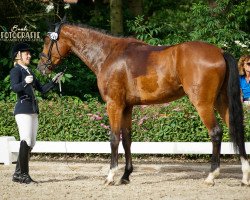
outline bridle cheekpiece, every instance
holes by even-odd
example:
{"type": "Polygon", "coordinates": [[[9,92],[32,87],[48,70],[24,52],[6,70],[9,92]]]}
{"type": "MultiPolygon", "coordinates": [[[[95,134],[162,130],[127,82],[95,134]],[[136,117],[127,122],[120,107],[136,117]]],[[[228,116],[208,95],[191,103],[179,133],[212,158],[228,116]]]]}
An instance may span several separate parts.
{"type": "MultiPolygon", "coordinates": [[[[66,22],[63,20],[60,22],[55,24],[55,31],[53,32],[48,32],[47,35],[50,39],[50,43],[49,50],[47,56],[44,52],[40,53],[40,58],[45,58],[46,59],[45,62],[42,61],[41,65],[50,70],[51,70],[52,66],[52,62],[51,59],[52,57],[51,52],[54,44],[56,45],[57,51],[60,57],[61,60],[63,58],[60,53],[58,48],[58,44],[57,44],[59,37],[61,26],[66,22]]],[[[42,60],[44,59],[40,59],[42,60]]]]}

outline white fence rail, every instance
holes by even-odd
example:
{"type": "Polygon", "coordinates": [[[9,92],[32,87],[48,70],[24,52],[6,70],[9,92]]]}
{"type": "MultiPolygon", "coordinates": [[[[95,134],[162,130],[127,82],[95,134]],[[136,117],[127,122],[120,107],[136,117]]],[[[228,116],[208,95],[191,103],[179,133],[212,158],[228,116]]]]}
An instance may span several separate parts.
{"type": "MultiPolygon", "coordinates": [[[[133,142],[131,148],[131,152],[134,154],[211,154],[212,150],[212,142],[133,142]]],[[[38,141],[32,151],[34,153],[110,153],[110,142],[58,142],[42,141],[38,141]]],[[[16,161],[19,149],[20,141],[16,141],[14,137],[5,136],[0,138],[0,162],[8,165],[16,161]]],[[[229,142],[223,142],[221,149],[221,154],[234,154],[233,145],[229,142]]],[[[250,142],[245,142],[247,154],[250,154],[250,142]]],[[[119,153],[124,153],[123,147],[121,143],[119,146],[119,153]]]]}

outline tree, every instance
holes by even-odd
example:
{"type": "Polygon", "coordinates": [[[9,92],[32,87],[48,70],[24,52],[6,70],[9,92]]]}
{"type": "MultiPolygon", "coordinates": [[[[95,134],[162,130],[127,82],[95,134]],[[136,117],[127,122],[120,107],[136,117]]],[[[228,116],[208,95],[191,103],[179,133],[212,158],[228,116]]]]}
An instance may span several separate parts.
{"type": "Polygon", "coordinates": [[[143,0],[128,0],[128,5],[129,9],[133,15],[135,17],[139,15],[142,15],[143,7],[143,0]]]}
{"type": "Polygon", "coordinates": [[[110,0],[110,17],[111,29],[111,33],[118,35],[123,34],[123,23],[122,6],[122,0],[110,0]]]}

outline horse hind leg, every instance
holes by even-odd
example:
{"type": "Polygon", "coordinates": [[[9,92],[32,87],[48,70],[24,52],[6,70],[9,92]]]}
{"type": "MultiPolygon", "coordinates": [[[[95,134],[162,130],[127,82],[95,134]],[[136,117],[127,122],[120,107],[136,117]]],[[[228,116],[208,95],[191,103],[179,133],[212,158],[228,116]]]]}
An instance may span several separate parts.
{"type": "Polygon", "coordinates": [[[208,176],[205,180],[205,184],[213,186],[214,184],[214,179],[219,176],[220,172],[220,160],[221,142],[223,133],[216,120],[216,118],[214,112],[213,105],[204,104],[203,106],[196,104],[195,106],[202,121],[207,128],[212,144],[212,148],[211,167],[210,172],[208,176]]]}
{"type": "MultiPolygon", "coordinates": [[[[229,128],[229,112],[228,99],[226,94],[225,93],[221,93],[218,98],[216,102],[216,106],[215,107],[218,112],[223,120],[227,125],[229,128]]],[[[242,185],[244,185],[249,186],[250,184],[249,176],[250,172],[250,168],[249,163],[247,159],[247,157],[245,152],[240,152],[240,157],[242,168],[243,177],[242,178],[242,185]]],[[[225,89],[224,91],[226,91],[225,89]]]]}
{"type": "Polygon", "coordinates": [[[244,186],[250,186],[249,173],[250,175],[250,168],[248,160],[242,156],[240,156],[241,163],[242,165],[242,169],[243,175],[241,185],[244,186]]]}
{"type": "Polygon", "coordinates": [[[219,176],[220,172],[220,154],[221,148],[222,132],[221,128],[217,125],[215,127],[210,130],[209,131],[209,135],[211,139],[212,143],[212,152],[211,163],[211,167],[210,172],[207,178],[205,180],[205,184],[213,186],[214,184],[214,179],[219,176]]]}

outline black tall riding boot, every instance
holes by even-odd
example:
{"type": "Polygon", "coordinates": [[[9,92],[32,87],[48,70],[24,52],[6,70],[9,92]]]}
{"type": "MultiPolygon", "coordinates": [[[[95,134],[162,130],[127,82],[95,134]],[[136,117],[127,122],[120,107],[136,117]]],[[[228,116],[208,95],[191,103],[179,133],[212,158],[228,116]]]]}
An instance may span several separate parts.
{"type": "Polygon", "coordinates": [[[29,175],[29,156],[31,148],[27,145],[26,141],[22,140],[20,145],[19,156],[20,173],[19,177],[19,181],[20,183],[24,183],[28,184],[32,182],[34,182],[29,175]]]}
{"type": "Polygon", "coordinates": [[[19,160],[19,154],[18,157],[16,165],[15,171],[13,175],[12,181],[16,182],[20,182],[20,179],[19,179],[21,172],[19,160]]]}

